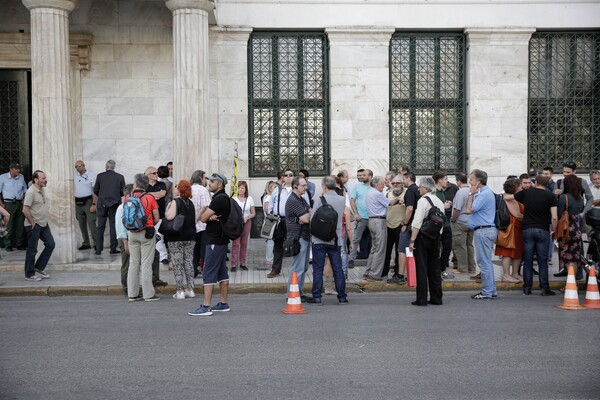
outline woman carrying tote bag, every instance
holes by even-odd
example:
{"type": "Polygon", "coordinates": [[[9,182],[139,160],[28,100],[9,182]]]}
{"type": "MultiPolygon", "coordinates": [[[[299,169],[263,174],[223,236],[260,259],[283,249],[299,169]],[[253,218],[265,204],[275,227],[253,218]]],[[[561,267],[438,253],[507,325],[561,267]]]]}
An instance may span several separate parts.
{"type": "Polygon", "coordinates": [[[564,189],[558,200],[558,215],[562,216],[563,212],[567,210],[569,217],[569,228],[567,237],[559,239],[559,267],[561,271],[567,268],[569,263],[573,263],[580,269],[580,260],[583,248],[581,222],[581,213],[583,212],[585,201],[582,195],[582,189],[580,181],[575,175],[567,175],[563,181],[564,189]]]}
{"type": "Polygon", "coordinates": [[[173,269],[176,286],[176,292],[172,297],[176,299],[195,298],[194,287],[194,274],[193,257],[196,233],[195,228],[195,207],[191,200],[192,192],[190,182],[186,180],[180,180],[176,187],[175,197],[169,204],[165,213],[166,225],[174,224],[179,215],[183,215],[183,223],[181,229],[175,232],[169,231],[165,233],[173,269]]]}
{"type": "MultiPolygon", "coordinates": [[[[503,273],[502,282],[517,283],[523,282],[522,278],[519,274],[519,269],[523,255],[523,242],[521,230],[521,222],[523,218],[524,205],[514,199],[508,200],[504,199],[510,214],[510,224],[505,232],[501,231],[498,232],[498,239],[496,245],[495,255],[502,257],[503,273]],[[512,265],[512,274],[510,272],[512,265]]],[[[515,179],[509,179],[504,184],[504,193],[512,195],[516,192],[519,185],[519,180],[515,179]]]]}

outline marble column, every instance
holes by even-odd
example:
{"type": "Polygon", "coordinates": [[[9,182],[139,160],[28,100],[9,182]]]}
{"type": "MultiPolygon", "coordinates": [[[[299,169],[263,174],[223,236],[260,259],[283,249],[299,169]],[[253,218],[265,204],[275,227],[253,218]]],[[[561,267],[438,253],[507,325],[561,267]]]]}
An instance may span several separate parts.
{"type": "Polygon", "coordinates": [[[330,83],[331,171],[337,171],[343,168],[354,171],[361,167],[372,169],[377,175],[389,170],[389,48],[391,37],[394,31],[394,27],[332,27],[326,29],[330,47],[330,83]]]}
{"type": "Polygon", "coordinates": [[[31,19],[32,117],[32,168],[43,170],[47,176],[46,195],[50,210],[50,226],[57,246],[50,261],[53,264],[69,264],[75,261],[76,252],[74,206],[72,137],[69,38],[69,13],[78,5],[78,0],[21,0],[30,11],[31,19]]]}
{"type": "Polygon", "coordinates": [[[194,169],[202,169],[208,173],[212,172],[210,159],[211,138],[209,132],[209,90],[208,27],[208,12],[214,8],[213,2],[205,0],[167,0],[166,5],[173,13],[174,87],[173,132],[173,146],[174,180],[189,179],[194,169]]]}
{"type": "Polygon", "coordinates": [[[528,102],[529,41],[534,28],[466,28],[465,32],[468,39],[467,66],[468,95],[469,169],[479,168],[485,171],[498,182],[492,182],[496,190],[501,189],[505,177],[511,174],[518,175],[527,171],[528,142],[527,137],[528,102]]]}

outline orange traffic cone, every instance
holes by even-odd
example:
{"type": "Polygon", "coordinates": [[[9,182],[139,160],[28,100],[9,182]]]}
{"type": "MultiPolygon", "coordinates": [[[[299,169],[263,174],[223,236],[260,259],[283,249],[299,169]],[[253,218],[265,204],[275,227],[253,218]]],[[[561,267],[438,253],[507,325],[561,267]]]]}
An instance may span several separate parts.
{"type": "Polygon", "coordinates": [[[301,302],[301,298],[299,290],[297,274],[294,271],[291,278],[290,287],[287,304],[286,308],[282,310],[283,313],[290,314],[305,314],[306,312],[303,308],[301,302]]]}
{"type": "Polygon", "coordinates": [[[592,264],[589,270],[589,275],[585,301],[583,306],[587,308],[591,308],[600,309],[600,293],[599,293],[595,268],[592,264]]]}
{"type": "Polygon", "coordinates": [[[577,289],[577,285],[575,277],[575,269],[573,264],[569,264],[568,269],[568,276],[566,284],[564,300],[563,304],[557,307],[565,309],[575,310],[579,310],[584,309],[579,303],[579,299],[577,289]]]}

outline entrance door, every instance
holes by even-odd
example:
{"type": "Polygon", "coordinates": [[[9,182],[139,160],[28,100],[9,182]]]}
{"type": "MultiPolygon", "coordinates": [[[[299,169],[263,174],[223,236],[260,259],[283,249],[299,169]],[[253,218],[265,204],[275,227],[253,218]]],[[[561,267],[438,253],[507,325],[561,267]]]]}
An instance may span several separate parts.
{"type": "Polygon", "coordinates": [[[0,70],[0,174],[8,172],[11,162],[19,162],[22,167],[22,172],[27,182],[31,175],[31,123],[30,118],[31,112],[30,92],[31,75],[29,70],[0,70]]]}

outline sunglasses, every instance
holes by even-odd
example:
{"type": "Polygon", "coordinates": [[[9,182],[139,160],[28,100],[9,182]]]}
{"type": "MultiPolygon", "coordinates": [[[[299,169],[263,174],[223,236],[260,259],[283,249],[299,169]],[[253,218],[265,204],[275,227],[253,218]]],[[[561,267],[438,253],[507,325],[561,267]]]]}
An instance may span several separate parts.
{"type": "Polygon", "coordinates": [[[292,177],[295,175],[291,174],[284,174],[285,177],[292,177]]]}
{"type": "Polygon", "coordinates": [[[391,182],[391,185],[399,185],[402,183],[400,182],[391,182]]]}
{"type": "Polygon", "coordinates": [[[158,173],[156,172],[151,172],[149,174],[157,175],[156,174],[158,173]]]}

